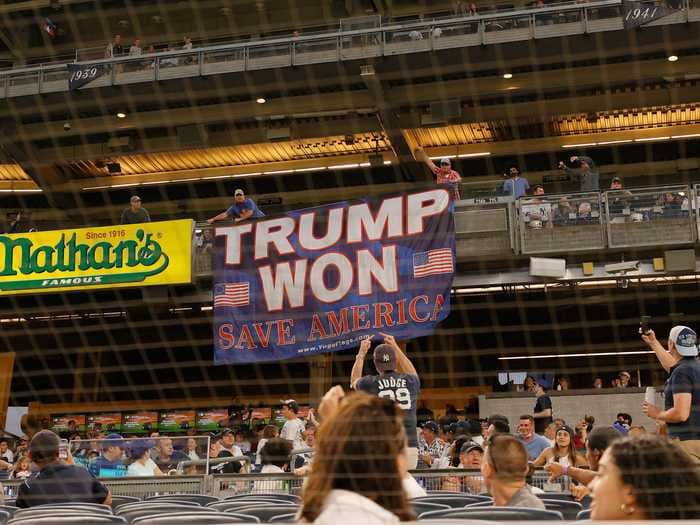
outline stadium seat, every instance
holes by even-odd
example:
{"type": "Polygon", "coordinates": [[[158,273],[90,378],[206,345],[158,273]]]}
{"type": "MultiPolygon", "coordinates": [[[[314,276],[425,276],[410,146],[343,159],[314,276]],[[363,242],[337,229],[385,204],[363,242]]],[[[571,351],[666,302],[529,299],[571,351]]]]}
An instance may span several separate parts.
{"type": "Polygon", "coordinates": [[[138,502],[142,501],[140,498],[132,496],[122,496],[112,495],[112,502],[111,507],[114,509],[124,504],[138,502]]]}
{"type": "Polygon", "coordinates": [[[259,520],[253,516],[234,514],[193,512],[191,513],[165,514],[134,519],[129,525],[174,525],[178,524],[187,525],[226,525],[234,523],[259,523],[259,520]]]}
{"type": "Polygon", "coordinates": [[[67,507],[53,508],[45,508],[35,507],[28,509],[23,509],[25,512],[16,512],[11,518],[17,520],[22,519],[26,519],[30,517],[53,516],[63,515],[82,516],[112,516],[112,513],[106,513],[98,511],[92,511],[83,509],[67,507]]]}
{"type": "Polygon", "coordinates": [[[454,519],[498,521],[563,521],[563,516],[559,511],[554,511],[516,507],[479,507],[475,508],[465,508],[451,509],[447,511],[433,511],[422,514],[419,518],[420,520],[433,519],[454,519]]]}
{"type": "Polygon", "coordinates": [[[214,513],[219,512],[215,509],[206,507],[169,504],[167,502],[154,505],[145,505],[138,507],[131,507],[127,509],[120,507],[117,512],[117,515],[122,516],[129,522],[137,518],[148,516],[155,516],[165,514],[198,512],[203,514],[206,513],[214,513]]]}
{"type": "Polygon", "coordinates": [[[223,500],[225,501],[229,501],[247,499],[278,499],[287,501],[292,502],[298,502],[302,499],[299,496],[291,494],[281,493],[247,493],[228,497],[223,500]]]}
{"type": "Polygon", "coordinates": [[[207,504],[219,501],[219,498],[213,496],[197,494],[165,494],[167,495],[152,496],[147,498],[143,501],[164,501],[162,500],[182,502],[182,501],[195,502],[205,507],[207,504]]]}
{"type": "Polygon", "coordinates": [[[286,501],[278,500],[274,501],[265,499],[263,500],[253,500],[231,501],[222,501],[210,504],[206,507],[215,509],[221,512],[237,512],[237,509],[246,507],[259,506],[284,505],[289,505],[290,503],[286,501]]]}
{"type": "Polygon", "coordinates": [[[238,509],[235,513],[238,514],[253,516],[259,519],[261,523],[268,523],[270,519],[276,516],[291,514],[295,514],[299,509],[299,505],[289,504],[291,505],[256,506],[246,507],[238,509]]]}
{"type": "Polygon", "coordinates": [[[12,516],[11,515],[8,511],[0,510],[0,525],[4,525],[9,521],[12,516]]]}
{"type": "Polygon", "coordinates": [[[36,506],[28,508],[19,509],[15,511],[15,515],[20,515],[25,512],[48,509],[64,509],[68,508],[72,509],[76,509],[98,513],[108,514],[112,514],[112,508],[107,505],[92,503],[71,502],[67,503],[54,503],[36,506]]]}
{"type": "Polygon", "coordinates": [[[540,500],[545,504],[546,509],[561,512],[565,520],[575,520],[579,512],[583,511],[580,503],[573,501],[568,501],[556,499],[551,500],[547,499],[540,500]]]}
{"type": "Polygon", "coordinates": [[[165,500],[167,501],[151,501],[149,502],[143,501],[124,503],[113,511],[117,514],[136,508],[143,508],[155,506],[161,506],[165,505],[171,508],[173,504],[179,507],[190,508],[201,508],[202,506],[195,502],[172,502],[165,500]]]}
{"type": "Polygon", "coordinates": [[[564,492],[560,493],[556,492],[546,492],[540,493],[533,494],[540,499],[557,500],[574,501],[573,496],[569,493],[564,492]]]}
{"type": "Polygon", "coordinates": [[[450,506],[443,504],[435,503],[427,501],[423,501],[409,500],[412,508],[417,517],[426,512],[438,510],[449,510],[452,508],[450,506]]]}
{"type": "Polygon", "coordinates": [[[0,505],[0,510],[3,511],[7,512],[11,515],[15,515],[14,514],[18,509],[19,508],[14,506],[8,505],[0,505]]]}
{"type": "Polygon", "coordinates": [[[576,519],[577,520],[590,520],[591,518],[591,510],[589,509],[584,509],[577,514],[576,519]]]}
{"type": "Polygon", "coordinates": [[[78,517],[75,515],[67,515],[65,512],[59,515],[35,517],[28,515],[23,518],[14,518],[8,522],[8,525],[76,525],[76,523],[80,525],[126,525],[127,521],[123,517],[102,515],[83,515],[78,517]]]}
{"type": "Polygon", "coordinates": [[[467,508],[484,507],[488,507],[493,506],[493,501],[489,500],[490,501],[482,501],[470,504],[465,506],[467,508]]]}
{"type": "Polygon", "coordinates": [[[296,522],[296,514],[290,514],[292,513],[288,514],[285,514],[272,517],[269,521],[269,523],[278,523],[287,522],[292,523],[296,522]]]}
{"type": "Polygon", "coordinates": [[[438,503],[436,504],[446,505],[451,508],[461,508],[473,503],[476,503],[486,501],[492,501],[490,497],[478,495],[470,495],[454,493],[451,495],[430,495],[412,499],[411,503],[420,502],[438,503]]]}

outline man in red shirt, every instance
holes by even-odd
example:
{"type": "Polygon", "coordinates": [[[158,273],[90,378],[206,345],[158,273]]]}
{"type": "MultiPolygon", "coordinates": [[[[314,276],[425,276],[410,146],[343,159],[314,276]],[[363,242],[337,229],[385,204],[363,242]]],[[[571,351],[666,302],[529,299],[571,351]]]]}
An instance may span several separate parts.
{"type": "Polygon", "coordinates": [[[440,166],[436,165],[428,156],[421,146],[416,149],[415,155],[416,159],[424,162],[436,177],[437,184],[444,184],[449,186],[453,197],[455,201],[460,200],[459,188],[459,184],[461,181],[461,177],[459,173],[452,169],[450,158],[444,158],[440,160],[440,166]]]}

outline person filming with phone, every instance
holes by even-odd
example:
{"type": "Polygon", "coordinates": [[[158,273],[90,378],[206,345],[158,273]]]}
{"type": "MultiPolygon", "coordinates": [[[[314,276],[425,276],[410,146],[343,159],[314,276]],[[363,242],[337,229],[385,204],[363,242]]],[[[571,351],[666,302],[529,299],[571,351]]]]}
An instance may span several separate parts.
{"type": "Polygon", "coordinates": [[[664,387],[664,410],[660,409],[647,401],[643,402],[642,411],[649,417],[666,424],[670,439],[678,441],[678,445],[689,454],[696,463],[700,463],[700,362],[698,358],[697,333],[687,326],[674,326],[669,333],[667,351],[658,341],[653,330],[649,329],[646,323],[642,323],[640,329],[642,339],[656,355],[664,369],[671,374],[664,387]]]}
{"type": "Polygon", "coordinates": [[[94,503],[111,505],[112,499],[109,489],[94,477],[84,468],[72,464],[72,458],[66,448],[65,453],[66,460],[59,459],[63,452],[59,436],[49,430],[42,430],[34,435],[29,446],[29,457],[35,463],[39,470],[37,475],[27,478],[19,487],[16,502],[16,507],[25,508],[56,503],[94,503]]]}

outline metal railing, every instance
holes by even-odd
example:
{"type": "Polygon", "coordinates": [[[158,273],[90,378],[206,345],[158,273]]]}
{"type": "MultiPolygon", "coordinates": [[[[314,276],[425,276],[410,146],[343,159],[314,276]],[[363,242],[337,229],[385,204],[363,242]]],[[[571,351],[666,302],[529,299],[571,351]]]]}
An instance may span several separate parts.
{"type": "MultiPolygon", "coordinates": [[[[148,54],[137,57],[119,57],[89,61],[89,64],[103,65],[105,73],[85,87],[96,87],[266,69],[376,57],[570,35],[622,29],[621,0],[601,0],[584,4],[576,3],[501,13],[454,17],[345,31],[209,46],[191,50],[178,50],[148,54]]],[[[0,99],[68,90],[68,68],[65,63],[42,65],[0,72],[0,99]]],[[[656,25],[700,20],[700,9],[683,0],[684,9],[652,23],[656,25]]]]}

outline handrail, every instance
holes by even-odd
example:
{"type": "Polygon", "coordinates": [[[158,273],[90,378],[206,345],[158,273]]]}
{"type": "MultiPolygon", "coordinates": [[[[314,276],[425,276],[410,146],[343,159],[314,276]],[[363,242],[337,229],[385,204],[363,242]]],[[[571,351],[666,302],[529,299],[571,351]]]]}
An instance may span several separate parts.
{"type": "Polygon", "coordinates": [[[505,18],[515,18],[528,16],[581,10],[622,5],[622,0],[597,0],[584,4],[570,3],[548,7],[524,9],[467,16],[452,17],[435,20],[427,20],[398,24],[383,25],[379,27],[344,31],[336,31],[311,35],[287,36],[279,38],[263,39],[250,42],[242,42],[199,47],[188,50],[170,50],[136,56],[127,56],[84,61],[73,61],[44,64],[37,66],[0,71],[0,76],[6,76],[60,69],[71,63],[84,64],[110,64],[134,62],[141,62],[149,58],[164,58],[220,51],[263,47],[280,44],[289,44],[311,42],[336,38],[357,36],[421,28],[431,29],[438,26],[460,23],[472,23],[481,21],[498,20],[505,18]]]}

